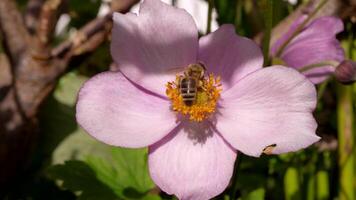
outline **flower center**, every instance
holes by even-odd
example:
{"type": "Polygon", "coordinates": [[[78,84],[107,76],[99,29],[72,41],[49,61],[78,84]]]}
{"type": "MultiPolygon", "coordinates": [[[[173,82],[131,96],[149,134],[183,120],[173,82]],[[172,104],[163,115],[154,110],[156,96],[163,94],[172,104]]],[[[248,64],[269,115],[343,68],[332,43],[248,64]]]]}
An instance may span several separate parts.
{"type": "Polygon", "coordinates": [[[168,97],[172,102],[172,109],[177,112],[184,115],[189,116],[189,119],[193,121],[200,122],[209,117],[216,110],[217,102],[220,97],[220,94],[222,90],[221,80],[219,76],[214,78],[213,73],[206,77],[203,76],[199,78],[193,76],[189,76],[186,72],[185,75],[176,75],[176,81],[168,82],[166,86],[166,93],[168,97]]]}

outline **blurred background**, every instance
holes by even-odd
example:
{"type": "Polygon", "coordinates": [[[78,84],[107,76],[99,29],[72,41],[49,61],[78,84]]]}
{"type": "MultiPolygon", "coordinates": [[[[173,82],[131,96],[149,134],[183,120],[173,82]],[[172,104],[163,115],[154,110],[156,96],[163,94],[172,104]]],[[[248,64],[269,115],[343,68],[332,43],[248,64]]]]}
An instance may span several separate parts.
{"type": "MultiPolygon", "coordinates": [[[[118,199],[129,200],[147,200],[176,199],[159,190],[150,179],[147,168],[147,149],[125,149],[108,146],[93,139],[78,126],[75,120],[75,105],[77,93],[83,82],[99,72],[106,71],[112,63],[110,52],[110,36],[112,12],[138,12],[137,0],[0,0],[0,100],[0,199],[58,199],[69,200],[73,199],[110,200],[118,199]]],[[[344,86],[331,79],[319,86],[318,104],[315,114],[319,124],[317,134],[323,138],[320,142],[302,151],[276,156],[265,156],[254,158],[239,154],[234,175],[228,189],[215,199],[231,200],[240,199],[244,200],[281,199],[296,200],[329,199],[352,200],[356,199],[356,154],[355,145],[356,133],[355,128],[356,84],[344,86]]],[[[164,2],[186,9],[194,18],[202,35],[206,34],[207,30],[216,30],[220,24],[229,23],[234,24],[238,34],[260,41],[263,33],[266,29],[266,15],[269,0],[169,0],[164,2]]],[[[338,35],[348,58],[356,60],[356,0],[329,0],[316,16],[332,15],[340,17],[344,21],[345,31],[338,35]]],[[[273,4],[273,26],[285,31],[295,17],[302,12],[309,0],[272,0],[273,4]]],[[[272,40],[276,39],[278,33],[272,33],[272,40]]]]}

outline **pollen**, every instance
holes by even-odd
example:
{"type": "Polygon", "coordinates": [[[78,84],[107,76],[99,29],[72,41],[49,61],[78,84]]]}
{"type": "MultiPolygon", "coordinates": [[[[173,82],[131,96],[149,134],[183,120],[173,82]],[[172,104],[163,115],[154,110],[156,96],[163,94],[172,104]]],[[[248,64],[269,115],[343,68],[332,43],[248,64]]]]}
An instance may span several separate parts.
{"type": "Polygon", "coordinates": [[[191,105],[187,105],[182,96],[181,91],[179,87],[179,81],[181,76],[177,75],[176,80],[172,82],[168,82],[166,85],[166,94],[172,103],[172,110],[180,114],[187,116],[192,121],[200,122],[212,115],[216,110],[217,103],[220,97],[220,94],[222,90],[221,80],[220,76],[216,77],[212,74],[209,75],[201,80],[200,86],[197,87],[197,91],[195,96],[195,100],[193,101],[191,105]]]}

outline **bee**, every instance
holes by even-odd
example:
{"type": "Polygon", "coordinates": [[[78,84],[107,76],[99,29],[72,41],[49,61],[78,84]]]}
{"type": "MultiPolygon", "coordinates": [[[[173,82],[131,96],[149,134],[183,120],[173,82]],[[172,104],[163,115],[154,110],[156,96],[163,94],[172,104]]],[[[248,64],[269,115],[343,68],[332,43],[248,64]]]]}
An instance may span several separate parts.
{"type": "Polygon", "coordinates": [[[179,77],[179,90],[185,104],[185,105],[190,106],[194,104],[196,100],[197,96],[197,93],[199,89],[203,89],[202,85],[203,83],[204,76],[206,69],[204,64],[199,62],[200,63],[192,64],[188,65],[188,66],[185,70],[183,75],[179,77]]]}

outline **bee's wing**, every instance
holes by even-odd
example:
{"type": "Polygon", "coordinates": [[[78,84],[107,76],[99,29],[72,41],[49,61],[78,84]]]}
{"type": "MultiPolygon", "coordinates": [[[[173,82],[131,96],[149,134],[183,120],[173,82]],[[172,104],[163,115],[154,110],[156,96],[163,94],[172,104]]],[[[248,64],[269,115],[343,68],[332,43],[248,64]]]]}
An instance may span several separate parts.
{"type": "Polygon", "coordinates": [[[177,67],[172,67],[166,70],[166,73],[171,74],[179,74],[183,73],[186,67],[187,66],[179,66],[177,67]]]}

